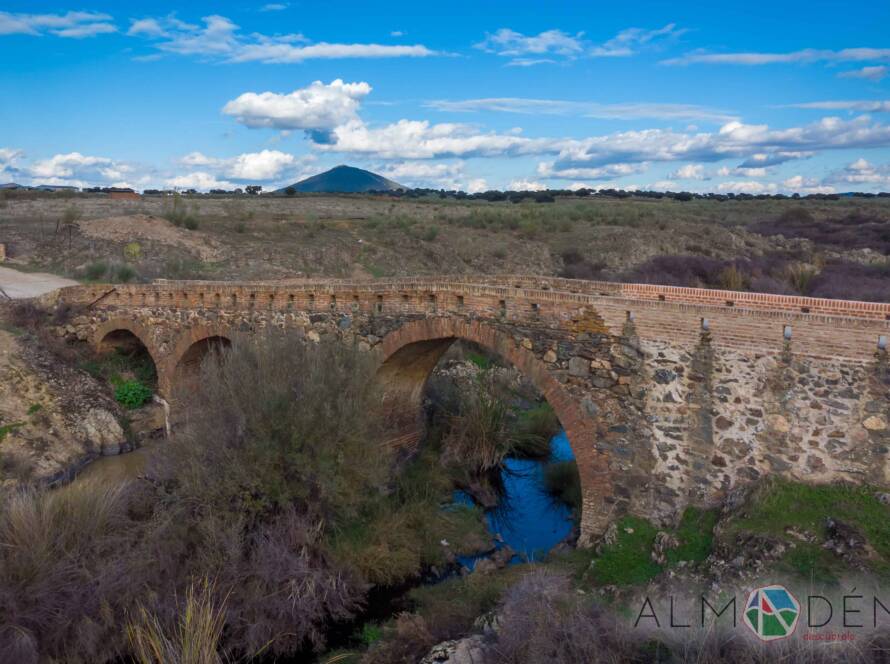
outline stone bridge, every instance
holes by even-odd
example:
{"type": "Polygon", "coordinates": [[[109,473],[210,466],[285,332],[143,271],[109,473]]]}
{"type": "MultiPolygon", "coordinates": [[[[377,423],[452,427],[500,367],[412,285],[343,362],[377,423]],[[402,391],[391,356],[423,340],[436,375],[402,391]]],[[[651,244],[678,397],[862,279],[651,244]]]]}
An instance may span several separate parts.
{"type": "Polygon", "coordinates": [[[560,419],[576,456],[583,494],[582,543],[601,532],[612,518],[628,512],[667,522],[686,504],[714,504],[734,487],[769,474],[816,482],[840,480],[887,484],[890,453],[890,381],[886,347],[890,329],[890,304],[858,302],[662,286],[581,281],[539,277],[454,277],[361,281],[316,281],[249,283],[159,281],[149,285],[76,286],[58,290],[47,299],[75,306],[78,315],[59,334],[91,342],[99,351],[122,345],[143,345],[156,363],[160,392],[171,399],[175,387],[215,345],[227,343],[234,334],[281,327],[313,343],[325,338],[346,340],[375,355],[396,443],[412,446],[422,437],[421,403],[426,380],[442,354],[456,338],[476,342],[516,366],[539,388],[560,419]]]}

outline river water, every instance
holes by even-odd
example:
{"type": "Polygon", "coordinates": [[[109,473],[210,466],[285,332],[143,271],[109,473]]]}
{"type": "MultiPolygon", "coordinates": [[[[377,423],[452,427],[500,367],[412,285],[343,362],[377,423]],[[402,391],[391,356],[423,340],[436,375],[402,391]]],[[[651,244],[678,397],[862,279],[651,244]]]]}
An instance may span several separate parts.
{"type": "MultiPolygon", "coordinates": [[[[566,461],[574,459],[569,442],[564,431],[560,431],[550,442],[551,452],[548,460],[536,460],[508,458],[502,473],[504,495],[496,508],[487,511],[485,515],[488,530],[497,540],[497,549],[508,546],[516,552],[511,560],[511,564],[542,559],[555,545],[566,539],[571,532],[573,524],[571,509],[562,502],[554,500],[545,490],[544,477],[544,468],[548,462],[566,461]]],[[[473,505],[473,500],[465,491],[454,491],[454,502],[473,505]]],[[[458,561],[470,569],[474,567],[477,561],[487,556],[461,556],[458,561]]]]}

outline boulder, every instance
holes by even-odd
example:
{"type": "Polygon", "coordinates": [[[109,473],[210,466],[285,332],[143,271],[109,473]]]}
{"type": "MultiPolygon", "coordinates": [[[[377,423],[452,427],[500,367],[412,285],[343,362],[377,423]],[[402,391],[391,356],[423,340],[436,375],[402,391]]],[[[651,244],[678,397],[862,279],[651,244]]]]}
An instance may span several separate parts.
{"type": "Polygon", "coordinates": [[[95,408],[88,411],[79,424],[79,429],[85,443],[98,449],[102,455],[118,455],[121,451],[121,447],[125,445],[127,440],[121,425],[113,414],[107,410],[99,408],[95,408]]]}

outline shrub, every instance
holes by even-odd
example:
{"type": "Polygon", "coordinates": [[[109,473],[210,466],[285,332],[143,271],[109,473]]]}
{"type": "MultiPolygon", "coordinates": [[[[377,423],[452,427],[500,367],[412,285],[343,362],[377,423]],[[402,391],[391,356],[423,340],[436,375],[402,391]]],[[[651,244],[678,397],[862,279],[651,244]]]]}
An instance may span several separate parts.
{"type": "Polygon", "coordinates": [[[125,558],[132,550],[135,525],[127,514],[132,491],[129,485],[109,487],[87,481],[54,490],[25,490],[6,495],[0,515],[0,636],[0,648],[5,660],[27,664],[42,661],[62,661],[76,663],[107,661],[119,652],[123,644],[117,617],[121,615],[134,587],[140,584],[138,576],[129,576],[125,558]]]}
{"type": "Polygon", "coordinates": [[[103,278],[108,273],[108,264],[102,261],[97,261],[87,265],[84,271],[87,279],[91,281],[97,281],[103,278]]]}
{"type": "Polygon", "coordinates": [[[129,260],[133,261],[137,261],[141,258],[142,254],[141,245],[136,241],[126,244],[123,251],[125,257],[129,260]]]}
{"type": "Polygon", "coordinates": [[[122,283],[126,283],[133,280],[136,275],[135,269],[128,265],[122,265],[117,268],[117,281],[122,283]]]}
{"type": "Polygon", "coordinates": [[[421,237],[422,240],[430,242],[434,241],[438,235],[438,229],[435,225],[427,228],[424,232],[421,237]]]}
{"type": "Polygon", "coordinates": [[[339,344],[306,345],[293,337],[271,334],[254,340],[236,339],[230,348],[221,350],[220,361],[202,364],[198,390],[178,396],[188,417],[164,458],[156,458],[153,473],[163,480],[165,513],[151,539],[167,544],[163,557],[178,570],[177,578],[216,570],[218,587],[230,590],[224,639],[227,648],[249,655],[268,645],[273,654],[290,653],[308,643],[320,649],[328,621],[348,619],[360,608],[366,585],[353,568],[339,563],[331,553],[329,538],[353,526],[381,496],[389,472],[378,399],[372,387],[373,358],[339,344]]]}
{"type": "Polygon", "coordinates": [[[138,380],[127,380],[119,382],[115,388],[114,394],[116,401],[128,409],[134,409],[139,407],[151,399],[152,395],[151,389],[138,380]]]}

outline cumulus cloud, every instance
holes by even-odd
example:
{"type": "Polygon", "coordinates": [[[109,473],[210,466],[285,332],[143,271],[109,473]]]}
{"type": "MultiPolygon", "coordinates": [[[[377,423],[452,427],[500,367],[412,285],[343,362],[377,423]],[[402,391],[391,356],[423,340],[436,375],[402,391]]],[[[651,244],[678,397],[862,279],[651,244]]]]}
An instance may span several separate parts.
{"type": "Polygon", "coordinates": [[[535,35],[526,35],[508,28],[502,28],[493,33],[486,33],[485,39],[473,46],[486,52],[510,58],[509,65],[516,66],[526,66],[575,59],[581,57],[626,57],[634,54],[643,47],[658,39],[682,34],[675,24],[671,23],[659,29],[628,28],[620,32],[613,38],[601,44],[596,44],[584,38],[583,31],[572,34],[556,29],[547,30],[535,35]]]}
{"type": "Polygon", "coordinates": [[[375,170],[388,178],[410,187],[420,187],[454,189],[460,189],[465,178],[464,163],[460,161],[455,162],[403,161],[382,165],[375,170]]]}
{"type": "Polygon", "coordinates": [[[807,159],[813,156],[816,153],[809,151],[776,151],[768,153],[755,153],[746,158],[739,166],[741,168],[751,168],[770,167],[794,160],[807,159]]]}
{"type": "Polygon", "coordinates": [[[689,53],[679,57],[663,60],[661,64],[672,65],[709,64],[728,64],[754,66],[781,63],[845,62],[870,61],[883,61],[890,60],[890,49],[858,47],[837,50],[815,49],[804,49],[791,52],[779,53],[757,52],[714,53],[698,52],[689,53]]]}
{"type": "MultiPolygon", "coordinates": [[[[847,120],[830,116],[806,125],[777,129],[764,124],[746,124],[737,120],[726,122],[715,131],[648,129],[618,132],[582,138],[525,137],[520,130],[487,133],[472,125],[404,119],[380,126],[370,126],[360,117],[361,101],[371,92],[368,83],[348,83],[338,80],[328,84],[317,82],[286,95],[271,93],[246,93],[228,104],[223,111],[247,126],[305,130],[317,151],[348,153],[381,159],[408,160],[484,157],[555,156],[538,168],[542,176],[586,181],[618,176],[644,169],[649,162],[711,162],[741,157],[740,169],[762,169],[795,159],[804,159],[821,150],[890,147],[890,127],[864,115],[847,120]]],[[[739,175],[763,172],[739,170],[739,175]]]]}
{"type": "Polygon", "coordinates": [[[104,183],[123,179],[132,170],[129,165],[115,161],[110,158],[84,155],[78,152],[73,152],[64,154],[57,154],[50,158],[35,162],[29,169],[29,173],[33,180],[51,180],[57,183],[70,180],[74,184],[87,182],[104,183]]]}
{"type": "Polygon", "coordinates": [[[672,177],[679,179],[694,180],[702,180],[706,179],[705,168],[703,164],[687,164],[682,166],[673,173],[672,177]]]}
{"type": "Polygon", "coordinates": [[[283,11],[289,7],[289,3],[268,3],[261,7],[260,11],[265,12],[272,12],[283,11]]]}
{"type": "Polygon", "coordinates": [[[358,121],[358,111],[361,99],[371,93],[371,86],[366,82],[345,83],[339,78],[328,84],[318,81],[288,94],[278,94],[271,92],[256,93],[248,92],[227,103],[223,109],[223,113],[235,117],[238,122],[250,128],[266,127],[289,130],[298,129],[307,131],[317,141],[328,141],[328,132],[339,126],[358,121]]]}
{"type": "Polygon", "coordinates": [[[164,180],[165,185],[172,188],[181,189],[193,189],[205,191],[212,189],[232,189],[238,186],[229,181],[218,179],[215,175],[202,171],[197,171],[190,173],[171,177],[164,180]]]}
{"type": "Polygon", "coordinates": [[[203,25],[188,24],[172,16],[161,18],[145,18],[132,20],[128,35],[148,38],[157,49],[164,52],[185,55],[192,55],[229,62],[293,63],[314,59],[407,57],[425,57],[438,54],[422,44],[406,45],[386,45],[370,43],[353,43],[349,44],[321,42],[313,43],[301,34],[267,35],[256,33],[242,35],[239,26],[226,17],[218,15],[212,15],[201,18],[203,25]]]}
{"type": "Polygon", "coordinates": [[[859,158],[840,170],[833,172],[826,178],[826,182],[844,186],[848,188],[861,188],[865,185],[884,190],[890,190],[890,164],[880,165],[875,165],[863,158],[859,158]]]}
{"type": "Polygon", "coordinates": [[[83,11],[70,11],[64,14],[38,14],[12,13],[0,11],[0,35],[22,34],[36,36],[47,34],[51,34],[59,37],[80,39],[117,31],[116,26],[111,22],[112,17],[104,13],[83,11]]]}
{"type": "Polygon", "coordinates": [[[472,194],[484,192],[489,190],[490,188],[485,178],[474,178],[469,181],[466,188],[467,192],[472,194]]]}
{"type": "Polygon", "coordinates": [[[835,187],[821,184],[817,180],[799,175],[795,175],[783,181],[782,185],[787,191],[804,194],[830,194],[836,191],[835,187]]]}
{"type": "Polygon", "coordinates": [[[461,100],[436,100],[425,103],[426,107],[449,112],[501,112],[532,115],[562,115],[581,116],[602,119],[619,119],[623,120],[653,118],[658,119],[705,120],[717,122],[726,122],[737,118],[733,114],[720,110],[697,105],[664,103],[649,103],[643,102],[606,104],[593,102],[506,97],[504,98],[485,98],[461,100]]]}
{"type": "Polygon", "coordinates": [[[777,193],[779,188],[776,183],[767,183],[755,181],[730,181],[718,184],[718,190],[722,192],[726,192],[752,194],[772,194],[777,193]]]}
{"type": "Polygon", "coordinates": [[[646,171],[650,165],[646,162],[638,163],[614,163],[599,167],[587,168],[583,167],[565,168],[557,168],[554,162],[542,162],[538,164],[537,172],[540,177],[573,180],[577,179],[590,180],[609,180],[646,171]]]}
{"type": "Polygon", "coordinates": [[[299,157],[281,151],[265,149],[259,152],[245,153],[229,158],[219,158],[207,156],[200,152],[192,152],[179,159],[179,164],[193,168],[199,168],[200,177],[211,175],[215,178],[225,177],[237,181],[271,181],[280,179],[286,175],[293,176],[315,158],[310,155],[299,157]]]}
{"type": "Polygon", "coordinates": [[[878,82],[888,75],[888,67],[882,65],[880,66],[866,66],[856,70],[845,71],[838,74],[838,77],[843,78],[860,78],[878,82]]]}
{"type": "Polygon", "coordinates": [[[509,182],[507,189],[514,191],[540,191],[545,190],[548,188],[543,182],[524,179],[515,179],[509,182]]]}

